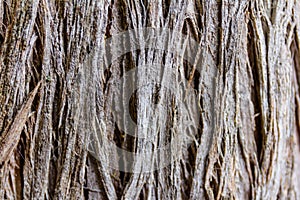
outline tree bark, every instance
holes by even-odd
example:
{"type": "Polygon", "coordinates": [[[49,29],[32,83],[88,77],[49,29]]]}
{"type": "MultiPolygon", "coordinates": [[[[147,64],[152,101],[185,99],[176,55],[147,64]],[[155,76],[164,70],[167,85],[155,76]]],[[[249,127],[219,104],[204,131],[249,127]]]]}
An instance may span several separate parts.
{"type": "Polygon", "coordinates": [[[0,189],[0,199],[300,199],[299,167],[300,161],[300,2],[296,0],[210,0],[190,1],[176,0],[168,1],[100,0],[96,1],[0,0],[0,189]],[[152,40],[158,34],[161,38],[152,40]],[[159,50],[152,47],[164,47],[159,50]]]}

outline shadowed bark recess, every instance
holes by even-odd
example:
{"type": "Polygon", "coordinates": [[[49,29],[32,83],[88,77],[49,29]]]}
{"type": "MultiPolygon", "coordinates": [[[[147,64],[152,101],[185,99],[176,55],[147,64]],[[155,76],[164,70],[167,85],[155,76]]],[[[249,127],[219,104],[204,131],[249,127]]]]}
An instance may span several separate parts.
{"type": "Polygon", "coordinates": [[[54,1],[46,0],[0,0],[0,199],[210,199],[300,199],[300,21],[300,0],[157,0],[153,1],[119,0],[54,1]],[[173,31],[163,41],[165,49],[155,49],[145,46],[143,31],[146,27],[155,29],[166,28],[173,31]],[[134,34],[119,46],[108,45],[108,39],[129,30],[134,34]],[[134,50],[120,55],[112,61],[116,49],[121,51],[127,47],[134,50]],[[180,49],[185,57],[192,57],[192,63],[177,55],[175,49],[180,49]],[[197,48],[190,48],[188,37],[199,44],[197,48]],[[143,156],[133,162],[129,156],[135,153],[143,156]],[[142,154],[160,149],[160,154],[142,154]],[[136,38],[139,38],[139,48],[135,50],[136,38]],[[167,165],[156,169],[162,162],[167,165]],[[164,151],[169,143],[171,148],[164,151]],[[156,83],[151,82],[154,76],[156,83]]]}

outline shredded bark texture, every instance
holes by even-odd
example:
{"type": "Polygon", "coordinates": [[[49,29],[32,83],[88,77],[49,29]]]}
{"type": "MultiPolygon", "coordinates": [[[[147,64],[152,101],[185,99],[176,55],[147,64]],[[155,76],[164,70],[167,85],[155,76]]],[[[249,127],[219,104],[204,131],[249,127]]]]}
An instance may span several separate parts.
{"type": "Polygon", "coordinates": [[[0,181],[0,199],[228,199],[300,199],[300,0],[294,0],[88,0],[0,0],[0,181]],[[147,48],[144,44],[143,31],[146,27],[155,29],[164,28],[172,30],[163,50],[147,48]],[[109,61],[114,55],[116,47],[107,45],[108,39],[129,30],[134,33],[120,49],[127,47],[134,50],[118,56],[114,61],[109,61]],[[162,148],[175,141],[176,145],[160,154],[144,154],[132,163],[126,152],[143,153],[162,148]],[[188,39],[183,45],[178,41],[185,41],[183,35],[191,38],[199,44],[194,53],[189,55],[188,39]],[[175,55],[173,48],[181,49],[185,56],[192,57],[194,62],[189,62],[175,55]],[[133,36],[142,39],[136,50],[133,36]],[[159,84],[148,84],[154,76],[159,84]],[[112,144],[123,151],[111,151],[112,144]],[[154,168],[161,163],[168,164],[158,169],[154,168]],[[134,122],[135,128],[131,127],[128,117],[134,122]],[[129,94],[128,88],[137,88],[129,94]],[[165,66],[158,70],[155,66],[165,66]],[[166,69],[171,69],[172,73],[167,73],[166,69]],[[163,88],[164,84],[172,88],[163,88]]]}

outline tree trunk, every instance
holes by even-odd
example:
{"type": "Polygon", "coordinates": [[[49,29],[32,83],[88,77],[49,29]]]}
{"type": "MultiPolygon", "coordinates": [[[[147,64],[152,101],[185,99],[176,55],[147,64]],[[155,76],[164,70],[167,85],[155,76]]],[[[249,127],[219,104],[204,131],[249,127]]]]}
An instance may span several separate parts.
{"type": "Polygon", "coordinates": [[[300,2],[296,0],[211,0],[189,1],[180,0],[164,1],[105,0],[67,1],[33,0],[0,0],[0,7],[0,154],[0,199],[239,199],[300,199],[300,183],[299,179],[300,155],[300,2]]]}

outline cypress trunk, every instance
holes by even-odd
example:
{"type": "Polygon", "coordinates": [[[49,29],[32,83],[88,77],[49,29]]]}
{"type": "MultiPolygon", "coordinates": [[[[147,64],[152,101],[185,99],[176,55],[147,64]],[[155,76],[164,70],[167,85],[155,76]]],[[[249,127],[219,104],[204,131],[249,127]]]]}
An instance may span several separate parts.
{"type": "Polygon", "coordinates": [[[0,0],[0,199],[205,199],[300,199],[300,137],[300,2],[296,0],[167,0],[141,0],[85,0],[60,1],[44,0],[0,0]]]}

